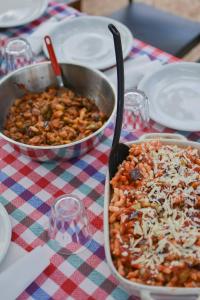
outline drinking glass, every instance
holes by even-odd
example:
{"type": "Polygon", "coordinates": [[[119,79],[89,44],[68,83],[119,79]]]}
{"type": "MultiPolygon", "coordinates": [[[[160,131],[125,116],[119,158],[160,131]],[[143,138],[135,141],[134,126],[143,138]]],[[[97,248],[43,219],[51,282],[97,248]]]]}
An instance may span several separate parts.
{"type": "Polygon", "coordinates": [[[5,58],[5,72],[8,73],[17,69],[33,63],[34,59],[33,60],[33,55],[31,47],[29,43],[26,39],[22,38],[16,38],[9,40],[5,46],[4,52],[5,58]]]}
{"type": "Polygon", "coordinates": [[[149,125],[149,102],[147,96],[141,91],[137,89],[131,89],[125,94],[124,109],[124,128],[125,128],[132,131],[141,130],[141,131],[148,127],[149,125]]]}
{"type": "Polygon", "coordinates": [[[81,200],[75,195],[73,194],[67,194],[63,195],[56,200],[52,207],[49,222],[49,229],[48,231],[50,240],[51,240],[53,247],[55,247],[58,252],[65,255],[69,255],[78,253],[84,250],[89,246],[91,239],[88,219],[86,213],[86,212],[81,200]]]}

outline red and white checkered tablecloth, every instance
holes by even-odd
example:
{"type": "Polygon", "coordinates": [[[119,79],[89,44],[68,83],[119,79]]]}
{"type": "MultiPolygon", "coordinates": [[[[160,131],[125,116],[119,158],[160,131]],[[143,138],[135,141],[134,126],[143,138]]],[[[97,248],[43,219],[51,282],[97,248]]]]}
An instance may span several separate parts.
{"type": "MultiPolygon", "coordinates": [[[[80,158],[70,160],[66,162],[53,163],[40,163],[32,161],[28,158],[19,154],[4,140],[0,138],[0,200],[9,213],[12,224],[12,240],[29,251],[39,245],[46,243],[46,230],[50,208],[55,198],[62,194],[74,192],[82,199],[86,208],[92,231],[92,242],[88,250],[82,253],[64,258],[53,251],[49,242],[47,244],[48,251],[52,253],[51,265],[25,290],[18,300],[27,299],[45,300],[50,299],[58,300],[71,299],[81,300],[90,299],[116,299],[120,300],[136,298],[130,296],[119,284],[113,276],[106,263],[104,249],[103,221],[104,184],[108,155],[112,140],[113,124],[107,129],[101,143],[95,148],[80,158]]],[[[61,18],[78,13],[64,4],[59,4],[55,2],[51,2],[46,13],[39,19],[25,26],[6,30],[0,30],[0,43],[1,49],[8,38],[29,34],[41,23],[53,15],[57,15],[61,18]]],[[[134,57],[145,54],[149,55],[151,59],[158,59],[165,62],[173,62],[177,59],[136,39],[130,56],[134,57]]],[[[174,132],[174,130],[166,128],[151,121],[151,131],[158,132],[174,132]]],[[[190,139],[197,141],[200,137],[200,132],[193,133],[181,132],[190,139]]],[[[131,140],[137,137],[123,129],[122,134],[122,140],[131,140]]],[[[41,55],[38,60],[45,59],[41,55]]]]}

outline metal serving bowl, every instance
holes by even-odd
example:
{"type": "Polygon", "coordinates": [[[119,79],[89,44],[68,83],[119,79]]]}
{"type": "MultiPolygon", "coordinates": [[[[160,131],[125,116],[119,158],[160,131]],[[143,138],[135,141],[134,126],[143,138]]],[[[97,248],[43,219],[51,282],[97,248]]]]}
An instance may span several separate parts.
{"type": "Polygon", "coordinates": [[[4,77],[0,82],[0,136],[11,144],[14,148],[16,150],[35,160],[41,161],[45,161],[61,159],[70,159],[82,155],[99,143],[105,129],[108,124],[111,120],[116,110],[116,100],[114,88],[107,78],[100,71],[76,64],[64,63],[60,65],[62,70],[65,86],[71,88],[81,95],[93,99],[100,110],[107,115],[108,119],[100,129],[83,139],[68,144],[55,146],[37,146],[25,144],[14,140],[4,135],[2,131],[4,123],[10,107],[16,98],[22,97],[24,93],[23,89],[20,88],[20,85],[24,85],[27,90],[37,92],[43,91],[50,86],[57,86],[57,82],[51,66],[50,62],[44,62],[22,68],[4,77]]]}

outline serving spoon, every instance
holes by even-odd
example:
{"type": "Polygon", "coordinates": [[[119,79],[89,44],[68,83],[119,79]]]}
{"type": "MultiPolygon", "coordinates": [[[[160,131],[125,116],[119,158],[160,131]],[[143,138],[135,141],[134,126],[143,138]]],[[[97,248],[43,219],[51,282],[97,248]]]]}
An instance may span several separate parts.
{"type": "Polygon", "coordinates": [[[109,24],[108,27],[113,36],[114,41],[115,53],[116,57],[117,75],[117,107],[116,120],[112,145],[111,151],[109,157],[109,170],[110,180],[114,176],[117,170],[119,165],[125,160],[129,153],[129,148],[128,146],[124,144],[119,142],[120,138],[121,131],[123,119],[124,103],[124,67],[122,49],[121,39],[120,34],[116,27],[112,24],[109,24]]]}
{"type": "Polygon", "coordinates": [[[63,81],[61,69],[58,63],[55,53],[54,49],[50,36],[48,36],[48,35],[44,37],[44,39],[49,55],[53,70],[56,77],[59,88],[63,90],[64,88],[64,83],[63,81]]]}

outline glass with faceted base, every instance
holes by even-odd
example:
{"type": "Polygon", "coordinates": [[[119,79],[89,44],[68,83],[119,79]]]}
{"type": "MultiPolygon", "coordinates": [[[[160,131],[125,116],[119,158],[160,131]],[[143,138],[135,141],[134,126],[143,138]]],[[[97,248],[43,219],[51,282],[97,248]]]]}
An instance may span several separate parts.
{"type": "Polygon", "coordinates": [[[56,247],[58,252],[65,255],[69,255],[78,253],[84,250],[89,246],[91,239],[89,224],[85,209],[82,202],[76,195],[72,194],[63,195],[56,200],[52,207],[49,222],[49,229],[48,231],[50,240],[53,242],[53,246],[56,247]]]}

